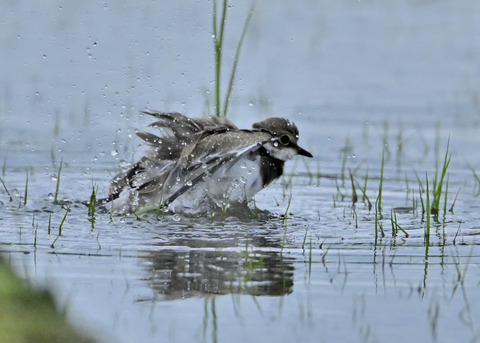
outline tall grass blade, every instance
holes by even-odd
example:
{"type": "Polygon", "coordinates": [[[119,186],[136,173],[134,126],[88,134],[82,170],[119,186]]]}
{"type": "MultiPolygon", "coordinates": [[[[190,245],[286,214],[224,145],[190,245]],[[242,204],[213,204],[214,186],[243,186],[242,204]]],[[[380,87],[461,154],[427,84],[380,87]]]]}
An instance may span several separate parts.
{"type": "Polygon", "coordinates": [[[66,208],[66,211],[64,216],[59,226],[58,235],[52,243],[51,246],[51,248],[54,248],[55,246],[56,241],[58,240],[61,235],[62,237],[62,229],[65,222],[67,216],[70,211],[70,209],[68,208],[66,208]]]}
{"type": "Polygon", "coordinates": [[[56,190],[55,193],[53,204],[58,205],[59,203],[58,198],[60,183],[61,176],[61,172],[63,164],[63,158],[60,162],[60,163],[57,176],[56,190]]]}
{"type": "Polygon", "coordinates": [[[224,103],[223,112],[223,116],[227,116],[228,108],[235,77],[239,59],[240,54],[243,44],[244,39],[252,16],[254,11],[254,3],[252,3],[248,14],[244,24],[240,38],[237,45],[233,64],[230,76],[230,78],[224,103]]]}
{"type": "Polygon", "coordinates": [[[383,187],[384,175],[385,155],[385,148],[382,153],[381,172],[380,177],[378,194],[376,203],[377,209],[378,214],[380,219],[384,218],[383,217],[382,212],[382,197],[383,187]]]}
{"type": "Polygon", "coordinates": [[[91,223],[91,227],[93,231],[95,224],[96,217],[95,219],[96,206],[97,202],[96,195],[96,187],[92,179],[92,192],[90,198],[90,200],[88,206],[88,214],[89,218],[88,219],[91,223]]]}
{"type": "Polygon", "coordinates": [[[2,178],[0,176],[0,181],[2,184],[5,191],[9,197],[9,201],[12,202],[13,202],[13,196],[12,198],[11,194],[7,188],[2,178]]]}
{"type": "Polygon", "coordinates": [[[437,177],[435,177],[434,187],[433,192],[433,200],[431,204],[431,212],[434,216],[434,218],[438,223],[438,216],[440,209],[440,203],[445,176],[451,160],[452,154],[449,154],[449,149],[450,139],[449,137],[448,141],[440,177],[437,182],[437,177]]]}
{"type": "Polygon", "coordinates": [[[28,185],[29,181],[28,172],[28,168],[26,171],[26,180],[24,194],[24,201],[23,206],[26,206],[27,205],[28,193],[28,185]]]}
{"type": "Polygon", "coordinates": [[[220,86],[221,82],[222,52],[223,48],[223,40],[225,28],[227,10],[228,6],[228,0],[223,0],[223,5],[221,17],[220,24],[218,24],[217,13],[217,0],[213,0],[213,33],[215,57],[215,94],[216,114],[219,118],[221,115],[221,90],[220,86]],[[218,27],[216,26],[221,25],[218,27]]]}
{"type": "Polygon", "coordinates": [[[424,237],[425,244],[428,248],[430,239],[431,219],[431,209],[429,183],[428,177],[428,173],[426,173],[426,224],[424,236],[424,237]]]}
{"type": "Polygon", "coordinates": [[[227,89],[225,98],[222,107],[221,88],[221,84],[223,51],[223,47],[227,14],[227,9],[229,6],[228,0],[223,0],[220,18],[218,20],[218,7],[217,0],[213,0],[213,34],[215,58],[215,88],[214,92],[215,96],[215,112],[217,117],[223,116],[227,116],[228,109],[240,55],[242,49],[245,36],[254,11],[254,2],[251,6],[243,27],[241,35],[236,47],[233,64],[231,70],[229,83],[227,89]]]}
{"type": "Polygon", "coordinates": [[[358,196],[356,191],[355,182],[351,170],[349,170],[349,174],[351,182],[352,192],[352,205],[356,205],[355,204],[358,200],[358,196]]]}

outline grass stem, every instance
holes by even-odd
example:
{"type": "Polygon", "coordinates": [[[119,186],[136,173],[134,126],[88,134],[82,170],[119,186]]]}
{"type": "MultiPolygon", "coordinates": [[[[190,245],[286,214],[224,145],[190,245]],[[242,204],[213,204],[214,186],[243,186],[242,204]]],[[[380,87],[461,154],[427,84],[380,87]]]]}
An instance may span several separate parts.
{"type": "Polygon", "coordinates": [[[55,193],[53,204],[57,205],[59,204],[58,197],[60,184],[61,174],[62,167],[63,163],[63,158],[60,162],[60,163],[57,176],[56,190],[55,193]]]}

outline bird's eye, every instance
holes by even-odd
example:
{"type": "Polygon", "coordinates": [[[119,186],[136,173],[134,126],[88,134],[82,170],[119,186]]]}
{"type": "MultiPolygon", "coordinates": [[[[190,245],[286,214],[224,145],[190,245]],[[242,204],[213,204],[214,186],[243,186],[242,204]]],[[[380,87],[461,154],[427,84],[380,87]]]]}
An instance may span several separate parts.
{"type": "Polygon", "coordinates": [[[286,135],[282,135],[281,137],[280,135],[279,142],[283,145],[288,145],[290,142],[290,138],[286,135]]]}

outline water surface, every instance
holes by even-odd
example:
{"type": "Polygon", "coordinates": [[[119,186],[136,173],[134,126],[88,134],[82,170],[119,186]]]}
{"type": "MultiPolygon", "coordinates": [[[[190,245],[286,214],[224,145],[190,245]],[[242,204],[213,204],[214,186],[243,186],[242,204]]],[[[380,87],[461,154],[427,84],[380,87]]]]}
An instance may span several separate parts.
{"type": "MultiPolygon", "coordinates": [[[[103,195],[119,164],[135,161],[140,155],[134,130],[148,124],[149,119],[137,113],[142,109],[176,110],[197,117],[213,106],[206,98],[213,79],[210,5],[181,2],[160,4],[131,2],[101,3],[94,2],[37,4],[4,1],[1,56],[0,135],[1,176],[11,196],[0,189],[0,249],[10,265],[33,285],[50,289],[71,322],[102,342],[207,341],[349,342],[418,341],[428,342],[479,341],[479,183],[475,176],[480,168],[477,150],[479,145],[480,7],[475,1],[407,2],[400,4],[307,1],[294,4],[258,3],[240,62],[230,115],[240,128],[271,115],[287,116],[300,127],[300,144],[315,155],[314,161],[291,160],[284,178],[256,196],[256,206],[273,214],[268,220],[240,221],[232,217],[219,221],[147,214],[140,217],[96,214],[93,228],[82,201],[89,199],[93,183],[103,195]],[[448,171],[447,212],[443,213],[443,198],[438,223],[433,219],[428,243],[421,202],[428,177],[430,189],[443,161],[449,139],[452,156],[448,171]],[[367,178],[366,194],[373,206],[378,197],[383,153],[385,158],[382,197],[382,219],[376,224],[376,215],[361,191],[367,178]],[[59,165],[63,159],[58,204],[53,205],[59,165]],[[395,214],[401,229],[394,236],[390,219],[395,214]],[[351,171],[358,199],[354,204],[351,171]],[[61,236],[57,233],[68,208],[61,236]],[[27,173],[28,191],[26,206],[24,200],[27,173]]],[[[229,10],[226,55],[230,59],[249,4],[236,4],[229,10]]]]}

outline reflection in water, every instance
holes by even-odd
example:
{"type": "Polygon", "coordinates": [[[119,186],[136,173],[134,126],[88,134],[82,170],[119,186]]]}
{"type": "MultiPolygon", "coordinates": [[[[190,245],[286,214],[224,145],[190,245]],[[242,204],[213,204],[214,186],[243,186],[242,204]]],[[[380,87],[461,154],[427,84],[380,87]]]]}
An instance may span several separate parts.
{"type": "Polygon", "coordinates": [[[253,251],[247,249],[243,251],[237,250],[233,251],[199,250],[180,251],[169,248],[151,253],[147,258],[149,262],[149,280],[152,288],[155,292],[165,296],[165,300],[180,299],[211,294],[226,294],[230,293],[278,296],[292,293],[293,283],[294,259],[289,259],[276,252],[253,251]]]}

